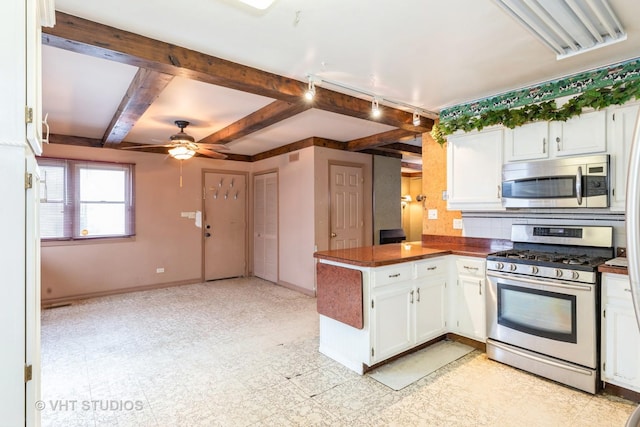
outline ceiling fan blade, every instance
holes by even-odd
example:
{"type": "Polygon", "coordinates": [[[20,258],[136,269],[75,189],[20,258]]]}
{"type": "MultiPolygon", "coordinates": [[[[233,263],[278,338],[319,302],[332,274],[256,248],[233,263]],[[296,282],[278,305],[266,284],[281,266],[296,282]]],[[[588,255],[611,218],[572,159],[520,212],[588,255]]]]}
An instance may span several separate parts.
{"type": "Polygon", "coordinates": [[[157,148],[162,147],[166,148],[170,148],[175,146],[175,144],[165,144],[161,145],[157,144],[155,145],[147,144],[143,144],[145,145],[140,145],[125,147],[124,147],[119,148],[123,150],[134,149],[138,149],[157,148]]]}
{"type": "Polygon", "coordinates": [[[204,156],[205,156],[216,159],[225,159],[228,157],[225,155],[212,150],[199,148],[196,152],[204,156]]]}
{"type": "Polygon", "coordinates": [[[197,143],[198,147],[203,148],[209,149],[217,151],[226,151],[231,150],[226,145],[222,144],[215,144],[201,143],[197,143]]]}

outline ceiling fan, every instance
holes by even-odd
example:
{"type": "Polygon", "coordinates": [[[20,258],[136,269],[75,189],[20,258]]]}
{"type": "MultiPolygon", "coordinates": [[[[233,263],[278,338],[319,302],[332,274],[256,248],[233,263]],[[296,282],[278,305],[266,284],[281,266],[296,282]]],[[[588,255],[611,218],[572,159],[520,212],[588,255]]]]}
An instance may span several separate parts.
{"type": "Polygon", "coordinates": [[[216,144],[196,143],[194,138],[183,131],[191,122],[183,120],[176,120],[175,123],[181,131],[169,137],[171,142],[166,144],[154,145],[142,145],[130,147],[125,147],[122,149],[145,149],[155,147],[165,147],[169,148],[168,153],[174,158],[181,160],[186,160],[192,157],[197,153],[211,158],[220,159],[224,159],[228,156],[218,152],[228,150],[227,146],[220,144],[216,144]]]}

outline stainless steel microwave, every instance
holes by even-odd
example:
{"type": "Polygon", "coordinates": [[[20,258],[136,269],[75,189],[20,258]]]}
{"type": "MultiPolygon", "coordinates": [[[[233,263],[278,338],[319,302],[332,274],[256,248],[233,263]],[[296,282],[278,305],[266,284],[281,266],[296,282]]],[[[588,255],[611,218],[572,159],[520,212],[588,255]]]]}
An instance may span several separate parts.
{"type": "Polygon", "coordinates": [[[502,175],[502,197],[504,206],[508,208],[602,208],[609,207],[609,178],[610,162],[609,155],[599,155],[595,156],[574,157],[552,160],[504,164],[502,175]]]}

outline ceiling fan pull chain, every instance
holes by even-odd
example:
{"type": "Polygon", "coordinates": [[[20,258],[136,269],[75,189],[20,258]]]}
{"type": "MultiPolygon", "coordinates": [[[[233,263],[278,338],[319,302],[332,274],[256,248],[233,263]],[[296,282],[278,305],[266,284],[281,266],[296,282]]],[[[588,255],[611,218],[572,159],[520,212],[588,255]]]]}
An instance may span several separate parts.
{"type": "Polygon", "coordinates": [[[183,160],[180,160],[180,188],[182,188],[183,184],[182,170],[182,166],[183,160]]]}

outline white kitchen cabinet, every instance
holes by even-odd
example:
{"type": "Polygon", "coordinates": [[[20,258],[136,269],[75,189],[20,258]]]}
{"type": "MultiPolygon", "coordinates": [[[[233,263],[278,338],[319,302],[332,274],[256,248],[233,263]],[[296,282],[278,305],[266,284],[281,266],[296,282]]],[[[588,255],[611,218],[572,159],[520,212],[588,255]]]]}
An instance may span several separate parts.
{"type": "Polygon", "coordinates": [[[485,260],[475,258],[458,256],[455,261],[456,267],[456,285],[452,290],[452,304],[450,304],[451,326],[451,330],[458,334],[483,342],[486,340],[486,310],[485,306],[486,278],[485,274],[486,270],[486,264],[485,260]]]}
{"type": "Polygon", "coordinates": [[[602,366],[601,377],[602,381],[613,384],[635,391],[640,392],[640,346],[640,333],[636,319],[631,296],[630,284],[628,276],[603,272],[602,279],[602,325],[601,360],[602,366]]]}
{"type": "Polygon", "coordinates": [[[403,263],[376,269],[373,273],[374,281],[371,294],[371,329],[373,337],[372,356],[372,363],[379,362],[446,333],[445,312],[446,299],[445,293],[447,265],[446,258],[439,257],[410,263],[403,263]],[[408,276],[412,280],[405,280],[408,276]]]}
{"type": "Polygon", "coordinates": [[[446,292],[446,276],[442,275],[430,279],[423,284],[416,286],[415,302],[414,309],[415,339],[416,344],[420,344],[443,334],[446,333],[446,307],[447,303],[446,292]]]}
{"type": "Polygon", "coordinates": [[[550,129],[551,148],[555,156],[570,156],[597,153],[603,153],[607,151],[606,142],[607,114],[606,110],[595,110],[597,111],[585,112],[580,115],[570,119],[565,122],[551,122],[550,129]]]}
{"type": "Polygon", "coordinates": [[[612,211],[624,211],[626,198],[626,181],[629,157],[635,129],[636,122],[640,108],[640,104],[636,103],[629,103],[622,106],[611,107],[608,111],[607,126],[607,141],[609,148],[611,166],[610,175],[610,206],[612,211]]]}
{"type": "Polygon", "coordinates": [[[471,132],[463,134],[452,135],[448,137],[447,174],[447,209],[452,210],[503,210],[501,196],[503,137],[503,128],[492,128],[481,132],[471,132]]]}
{"type": "Polygon", "coordinates": [[[412,305],[409,300],[413,285],[411,282],[403,282],[373,293],[371,308],[371,329],[373,337],[372,354],[372,361],[376,363],[409,349],[412,345],[412,334],[413,318],[412,305]]]}
{"type": "Polygon", "coordinates": [[[445,256],[378,267],[362,267],[325,260],[319,262],[362,272],[363,327],[360,329],[320,314],[320,352],[362,375],[365,366],[371,366],[447,333],[447,279],[449,275],[449,256],[445,256]]]}
{"type": "Polygon", "coordinates": [[[544,159],[549,157],[549,122],[533,122],[511,129],[505,129],[504,161],[508,162],[539,159],[544,159]]]}

